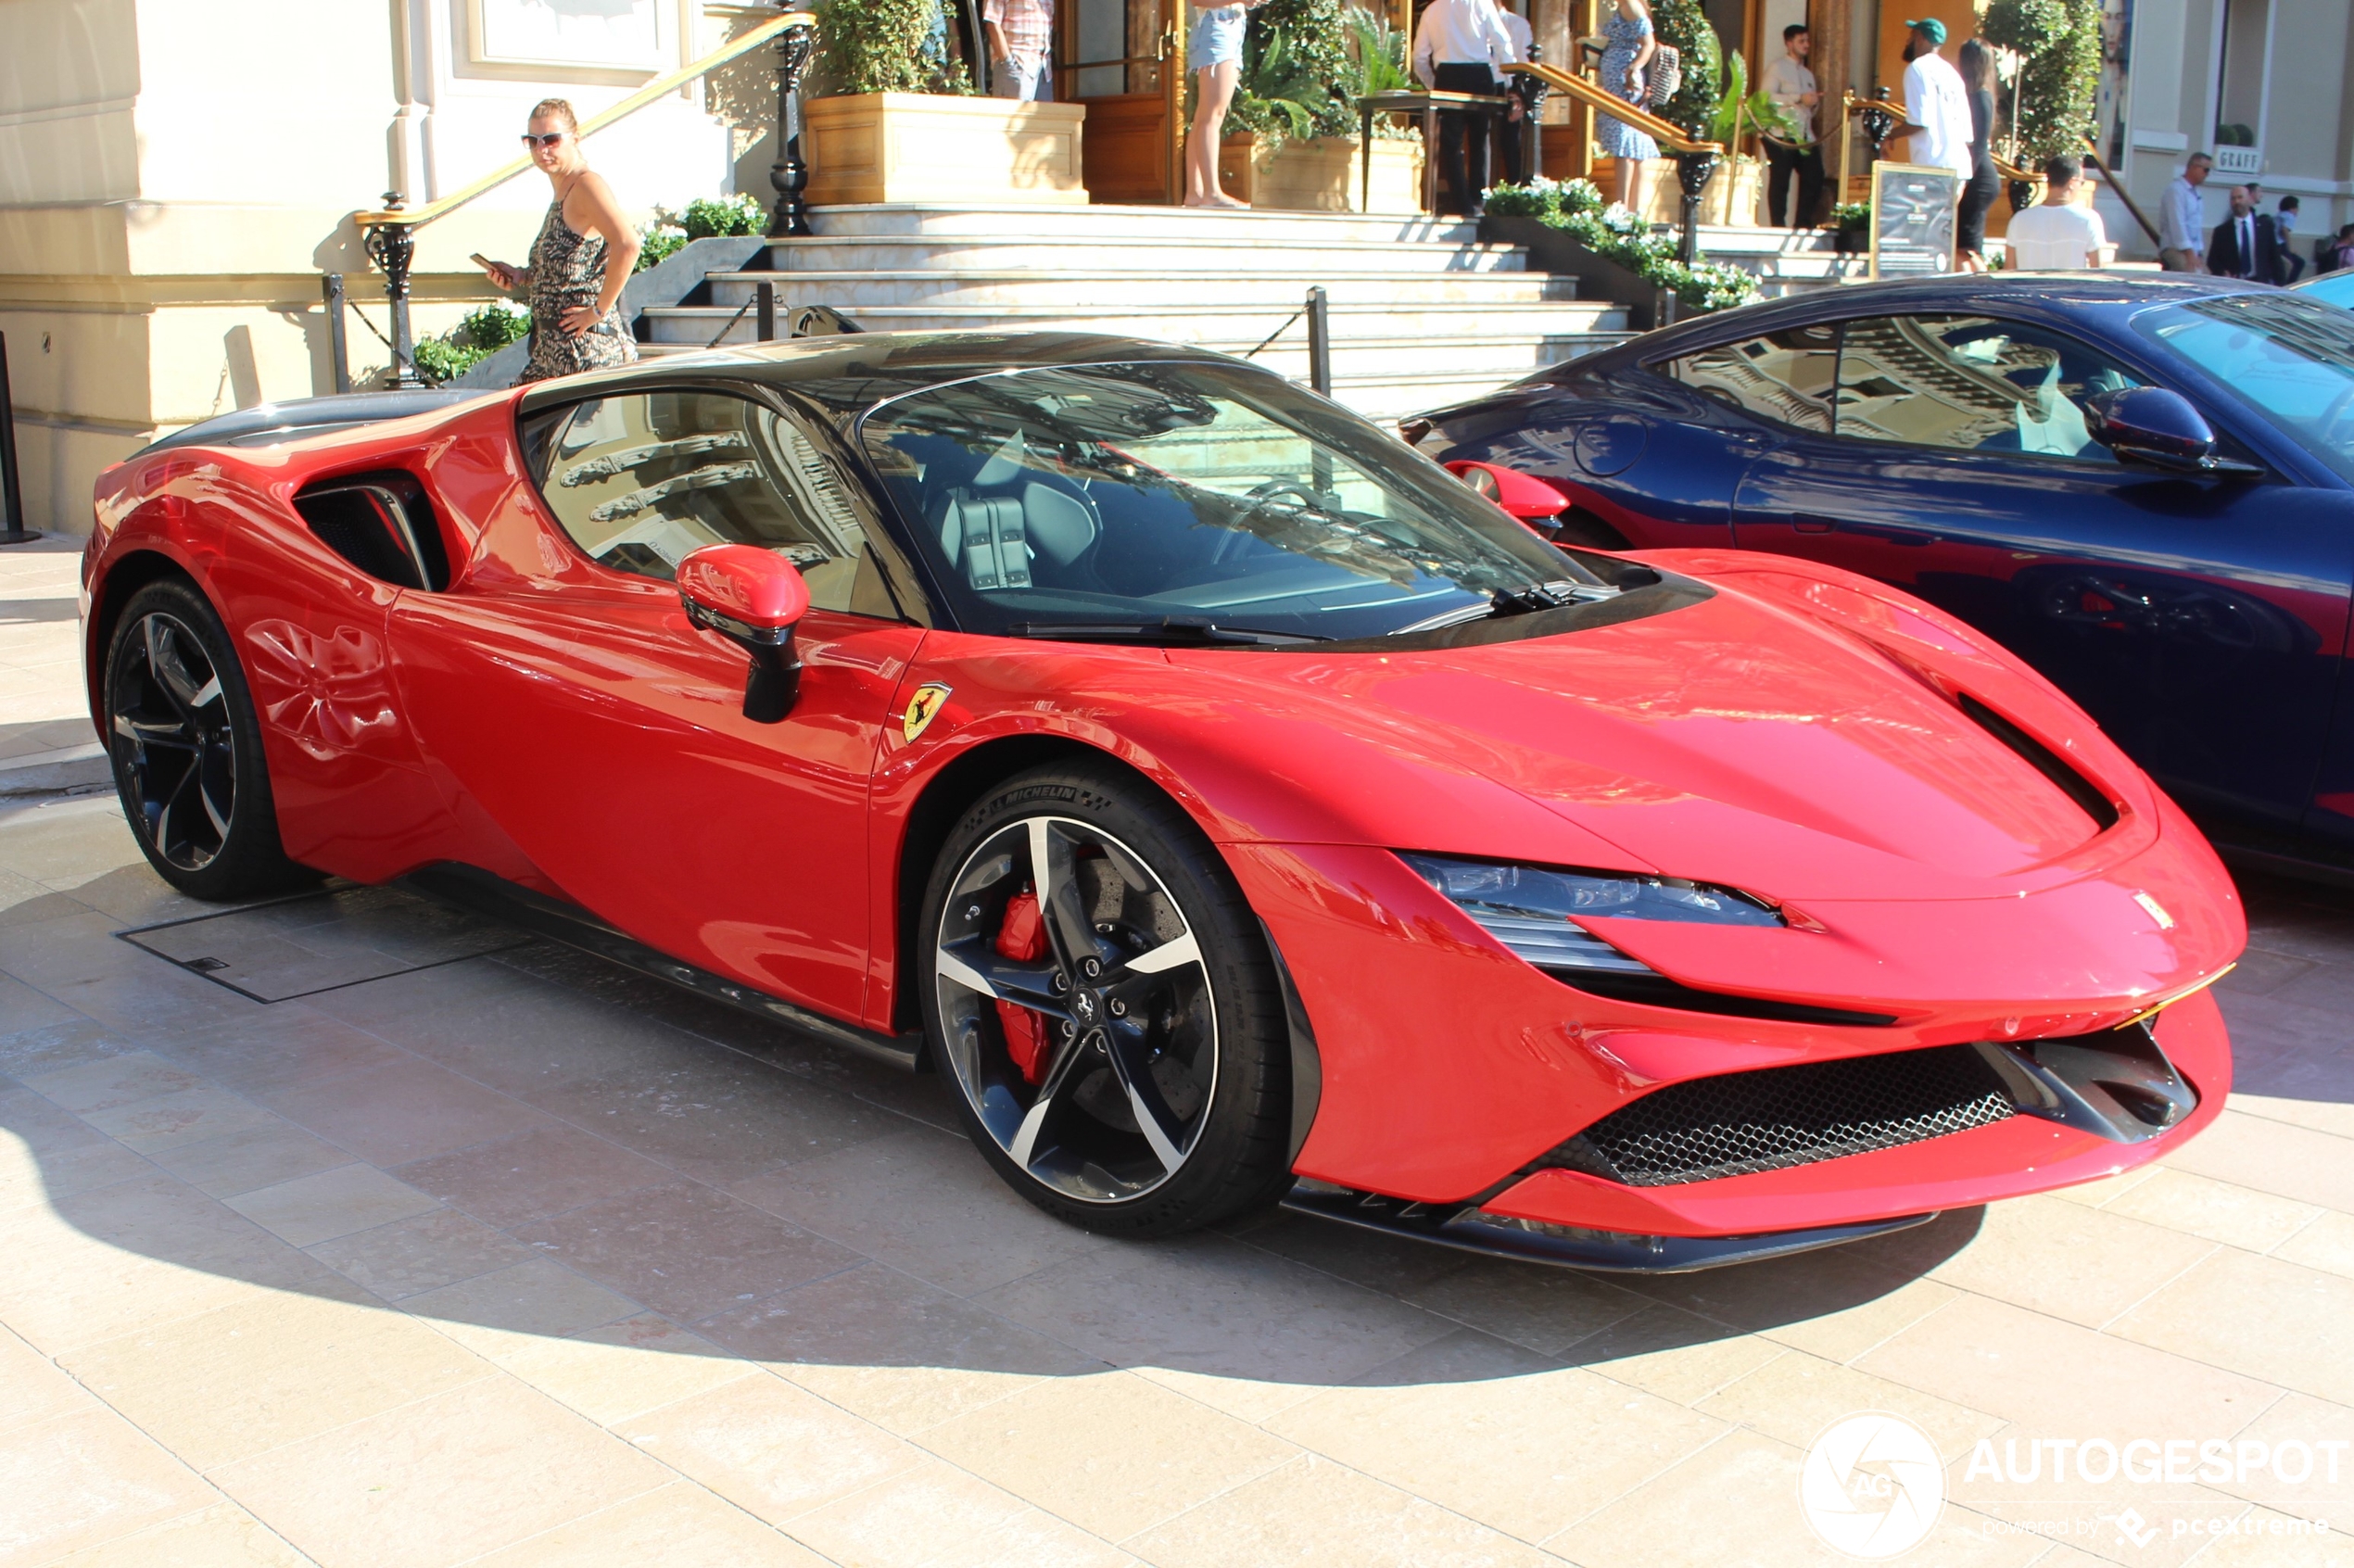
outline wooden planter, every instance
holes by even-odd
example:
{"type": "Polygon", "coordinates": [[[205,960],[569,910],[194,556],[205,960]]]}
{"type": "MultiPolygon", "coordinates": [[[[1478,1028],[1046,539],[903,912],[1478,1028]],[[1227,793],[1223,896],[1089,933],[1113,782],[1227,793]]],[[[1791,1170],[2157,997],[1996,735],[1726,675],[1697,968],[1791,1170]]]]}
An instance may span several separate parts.
{"type": "Polygon", "coordinates": [[[1082,105],[931,95],[872,94],[814,99],[804,107],[804,143],[811,171],[805,197],[814,206],[876,203],[921,203],[1084,205],[1089,198],[1082,175],[1082,105]]]}
{"type": "Polygon", "coordinates": [[[1630,329],[1644,332],[1674,322],[1677,302],[1674,294],[1619,263],[1595,252],[1563,230],[1549,226],[1533,217],[1488,215],[1480,221],[1479,236],[1482,242],[1525,247],[1530,270],[1575,276],[1578,279],[1577,297],[1582,300],[1604,300],[1626,307],[1630,329]]]}
{"type": "MultiPolygon", "coordinates": [[[[1762,161],[1743,155],[1723,159],[1702,196],[1700,221],[1707,225],[1757,226],[1763,209],[1764,167],[1762,161]]],[[[1643,215],[1649,221],[1676,225],[1681,222],[1681,189],[1674,158],[1647,159],[1643,215]]],[[[1592,180],[1607,199],[1615,199],[1615,159],[1598,159],[1592,180]]]]}
{"type": "Polygon", "coordinates": [[[1287,141],[1270,150],[1250,135],[1227,137],[1221,145],[1221,180],[1225,193],[1264,209],[1413,213],[1420,210],[1424,152],[1419,139],[1376,138],[1373,144],[1370,206],[1360,206],[1361,175],[1360,143],[1352,137],[1332,137],[1287,141]]]}

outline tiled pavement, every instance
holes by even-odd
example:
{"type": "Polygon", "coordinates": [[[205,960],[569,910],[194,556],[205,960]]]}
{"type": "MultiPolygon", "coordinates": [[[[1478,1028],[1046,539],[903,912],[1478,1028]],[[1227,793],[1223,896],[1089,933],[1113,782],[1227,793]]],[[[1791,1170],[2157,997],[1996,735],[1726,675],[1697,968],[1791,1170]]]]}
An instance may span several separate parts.
{"type": "MultiPolygon", "coordinates": [[[[0,804],[0,1564],[724,1565],[775,1563],[1577,1564],[1620,1568],[1829,1562],[1797,1508],[1801,1452],[1835,1419],[1875,1409],[1917,1422],[1948,1458],[1951,1502],[1909,1564],[2297,1564],[2354,1560],[2337,1535],[2249,1533],[2319,1519],[2354,1528],[2354,1449],[2290,1486],[2271,1474],[2063,1486],[1967,1474],[1975,1443],[2091,1438],[2323,1444],[2354,1435],[2354,899],[2284,883],[2252,887],[2258,945],[2226,986],[2243,1089],[2220,1123],[2166,1168],[1796,1260],[1641,1283],[1500,1264],[1272,1216],[1171,1245],[1109,1244],[1054,1223],[1009,1195],[956,1132],[943,1091],[537,943],[409,967],[490,944],[378,894],[355,908],[369,947],[322,941],[318,980],[399,973],[262,1004],[113,934],[200,913],[148,873],[108,796],[0,804]]],[[[70,558],[1,552],[0,676],[68,681],[70,558]]],[[[38,679],[0,689],[0,719],[54,722],[55,694],[38,679]]]]}

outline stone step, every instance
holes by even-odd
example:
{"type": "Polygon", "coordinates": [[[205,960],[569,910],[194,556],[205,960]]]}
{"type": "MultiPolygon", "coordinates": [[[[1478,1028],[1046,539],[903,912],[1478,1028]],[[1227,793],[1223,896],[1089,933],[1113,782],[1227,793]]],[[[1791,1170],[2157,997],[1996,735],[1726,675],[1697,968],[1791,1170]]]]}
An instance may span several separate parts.
{"type": "Polygon", "coordinates": [[[1461,219],[1423,214],[1350,214],[1274,210],[1229,211],[1171,207],[875,204],[813,208],[812,226],[820,236],[901,234],[984,234],[1011,239],[1064,236],[1101,239],[1178,239],[1189,241],[1244,235],[1266,238],[1474,243],[1477,225],[1461,219]]]}
{"type": "Polygon", "coordinates": [[[1222,231],[1213,237],[1160,240],[1094,234],[1063,235],[932,234],[824,236],[774,243],[766,250],[769,272],[778,273],[838,271],[885,272],[960,268],[1087,270],[1123,272],[1381,272],[1410,273],[1522,271],[1526,266],[1525,249],[1513,246],[1389,240],[1268,237],[1222,231]]]}
{"type": "MultiPolygon", "coordinates": [[[[1181,342],[1254,345],[1283,328],[1285,338],[1306,336],[1300,300],[1238,308],[1231,305],[1154,306],[1111,310],[1065,304],[1037,304],[851,306],[843,313],[869,331],[1041,330],[1091,331],[1181,342]]],[[[1524,302],[1501,309],[1481,302],[1437,302],[1417,306],[1388,303],[1337,305],[1328,316],[1336,348],[1369,340],[1429,344],[1434,348],[1487,338],[1519,341],[1550,335],[1574,336],[1625,329],[1625,309],[1608,302],[1571,300],[1524,302]]],[[[642,316],[652,343],[703,347],[726,331],[725,342],[753,342],[757,326],[753,317],[716,306],[649,308],[642,316]]],[[[795,301],[780,298],[779,310],[795,301]]]]}
{"type": "MultiPolygon", "coordinates": [[[[1399,272],[1389,271],[1281,271],[1239,269],[1218,273],[1162,267],[1132,271],[967,268],[889,272],[813,271],[774,274],[779,304],[821,303],[845,310],[858,306],[929,303],[989,304],[1083,304],[1097,309],[1198,305],[1238,307],[1299,303],[1310,286],[1323,286],[1334,303],[1487,303],[1498,306],[1576,298],[1574,278],[1528,272],[1399,272]]],[[[752,298],[759,274],[715,274],[709,280],[713,302],[732,310],[752,298]]]]}

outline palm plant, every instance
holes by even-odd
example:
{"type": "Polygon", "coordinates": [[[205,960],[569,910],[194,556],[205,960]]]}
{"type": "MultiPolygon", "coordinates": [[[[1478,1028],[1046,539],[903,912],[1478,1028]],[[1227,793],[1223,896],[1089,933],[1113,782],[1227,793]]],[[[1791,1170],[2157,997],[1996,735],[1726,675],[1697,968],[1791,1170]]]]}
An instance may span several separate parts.
{"type": "Polygon", "coordinates": [[[1381,92],[1407,90],[1414,85],[1408,65],[1406,35],[1372,12],[1353,6],[1348,11],[1360,72],[1355,95],[1360,97],[1381,92]]]}
{"type": "Polygon", "coordinates": [[[1717,82],[1717,95],[1707,122],[1706,139],[1717,141],[1729,149],[1735,148],[1744,122],[1779,141],[1803,148],[1813,144],[1800,126],[1762,87],[1752,92],[1744,57],[1736,50],[1724,61],[1717,82]]]}
{"type": "Polygon", "coordinates": [[[1286,136],[1305,139],[1313,135],[1320,117],[1329,114],[1335,102],[1329,89],[1309,70],[1281,26],[1267,28],[1262,45],[1247,64],[1238,83],[1232,117],[1277,142],[1286,136]]]}

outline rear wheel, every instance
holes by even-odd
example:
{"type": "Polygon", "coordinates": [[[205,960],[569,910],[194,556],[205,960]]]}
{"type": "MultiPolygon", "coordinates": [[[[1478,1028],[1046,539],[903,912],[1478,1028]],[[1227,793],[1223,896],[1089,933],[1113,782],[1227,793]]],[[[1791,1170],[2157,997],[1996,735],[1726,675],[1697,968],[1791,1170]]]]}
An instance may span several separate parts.
{"type": "Polygon", "coordinates": [[[203,597],[184,583],[166,579],[139,589],[123,611],[109,646],[105,690],[110,755],[120,801],[148,861],[163,878],[181,891],[208,900],[228,900],[275,891],[316,878],[286,858],[279,840],[257,714],[224,626],[203,597]]]}
{"type": "Polygon", "coordinates": [[[1288,1076],[1284,1009],[1258,922],[1212,848],[1177,807],[1136,780],[1083,767],[1044,769],[1010,780],[965,815],[935,864],[919,928],[925,936],[918,974],[932,1058],[953,1082],[973,1139],[1010,1184],[1045,1210],[1091,1229],[1136,1237],[1181,1233],[1272,1198],[1285,1182],[1288,1076]]]}

